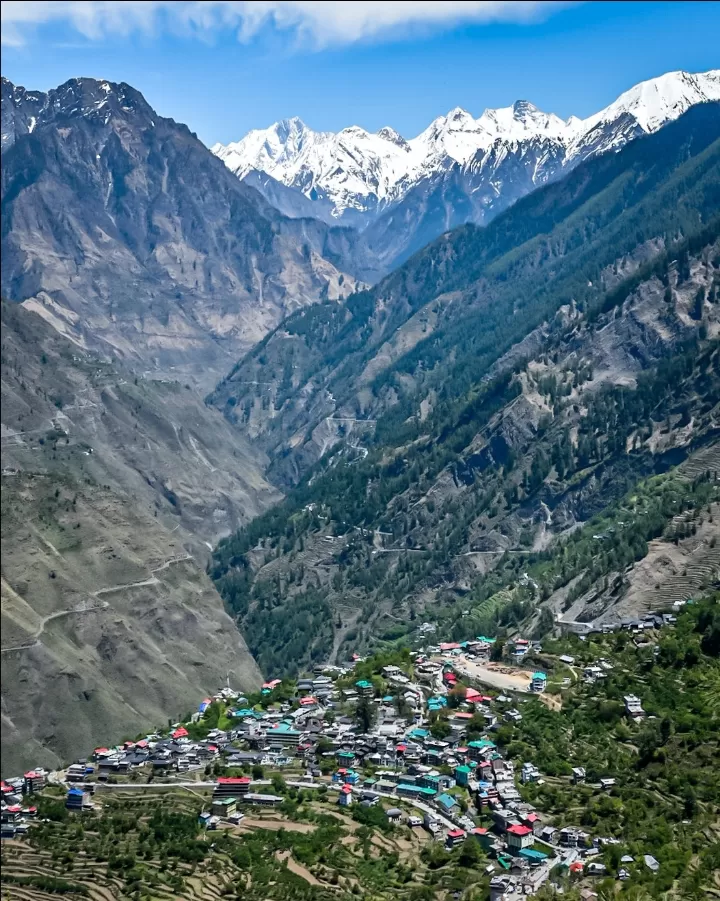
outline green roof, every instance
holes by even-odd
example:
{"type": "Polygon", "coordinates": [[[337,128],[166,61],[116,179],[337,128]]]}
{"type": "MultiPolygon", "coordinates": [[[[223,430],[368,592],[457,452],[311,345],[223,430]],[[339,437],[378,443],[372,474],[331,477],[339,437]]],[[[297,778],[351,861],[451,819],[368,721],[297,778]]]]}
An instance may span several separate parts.
{"type": "Polygon", "coordinates": [[[373,687],[372,683],[366,680],[360,680],[355,683],[356,687],[361,688],[373,688],[373,687]]]}
{"type": "Polygon", "coordinates": [[[547,859],[548,854],[538,851],[534,849],[527,848],[519,851],[519,855],[524,857],[530,860],[534,860],[541,861],[547,859]]]}
{"type": "Polygon", "coordinates": [[[547,675],[542,672],[538,671],[534,673],[533,672],[532,678],[535,679],[547,680],[547,675]]]}
{"type": "Polygon", "coordinates": [[[455,768],[455,772],[460,772],[468,774],[470,774],[471,770],[469,766],[463,765],[462,765],[455,768]]]}

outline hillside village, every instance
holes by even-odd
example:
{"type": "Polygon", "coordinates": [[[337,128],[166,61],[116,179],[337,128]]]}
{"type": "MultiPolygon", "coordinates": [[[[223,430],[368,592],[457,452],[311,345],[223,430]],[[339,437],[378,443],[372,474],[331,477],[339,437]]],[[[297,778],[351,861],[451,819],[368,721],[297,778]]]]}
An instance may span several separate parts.
{"type": "MultiPolygon", "coordinates": [[[[532,791],[560,780],[549,776],[532,756],[507,755],[504,730],[521,727],[526,713],[539,703],[549,711],[562,706],[562,693],[572,685],[600,686],[617,664],[605,657],[582,662],[570,653],[546,654],[539,643],[520,637],[504,642],[483,636],[464,642],[435,642],[434,627],[426,623],[417,630],[423,645],[415,651],[388,651],[338,667],[317,666],[312,673],[293,680],[270,679],[255,696],[242,696],[228,685],[200,702],[196,712],[163,729],[111,747],[99,747],[59,772],[35,769],[2,781],[2,839],[16,841],[26,836],[39,816],[36,801],[46,789],[64,787],[66,808],[73,814],[90,815],[109,797],[124,798],[162,785],[210,790],[213,794],[198,817],[201,830],[233,829],[260,807],[283,810],[290,792],[313,792],[367,825],[390,824],[421,831],[434,843],[448,851],[475,843],[493,901],[536,894],[547,881],[560,877],[580,881],[584,898],[594,898],[593,879],[612,878],[623,884],[641,873],[657,874],[661,866],[649,841],[641,854],[614,853],[610,870],[607,852],[623,844],[618,836],[586,828],[573,817],[552,815],[529,799],[532,791]],[[540,659],[551,664],[549,674],[528,664],[540,659]]],[[[676,612],[659,613],[611,627],[635,647],[657,647],[657,637],[675,626],[676,612]]],[[[612,796],[617,779],[575,764],[563,779],[568,790],[612,796]]],[[[642,696],[626,694],[623,714],[630,725],[646,719],[642,696]]],[[[582,649],[589,636],[572,639],[582,649]]]]}

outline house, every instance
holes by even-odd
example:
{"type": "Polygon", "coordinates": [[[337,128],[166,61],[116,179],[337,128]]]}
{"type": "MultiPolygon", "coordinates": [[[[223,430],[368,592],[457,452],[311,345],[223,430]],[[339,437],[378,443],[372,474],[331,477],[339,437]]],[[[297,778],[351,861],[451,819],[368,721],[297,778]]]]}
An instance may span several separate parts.
{"type": "Polygon", "coordinates": [[[521,772],[521,780],[522,784],[526,784],[534,782],[538,780],[540,776],[540,772],[534,764],[530,763],[524,763],[521,772]]]}
{"type": "Polygon", "coordinates": [[[198,816],[198,822],[201,828],[209,828],[211,817],[212,819],[212,813],[203,811],[198,816]]]}
{"type": "Polygon", "coordinates": [[[509,897],[509,893],[513,885],[509,876],[505,875],[500,875],[492,877],[490,884],[490,901],[504,901],[505,898],[509,897]]]}
{"type": "Polygon", "coordinates": [[[545,842],[549,844],[554,844],[556,836],[557,831],[555,827],[550,826],[546,826],[541,829],[540,834],[541,839],[545,842]]]}
{"type": "Polygon", "coordinates": [[[522,823],[533,830],[534,835],[539,836],[542,829],[542,824],[540,818],[537,813],[532,812],[522,817],[522,823]]]}
{"type": "Polygon", "coordinates": [[[46,774],[44,770],[33,770],[24,774],[23,785],[23,793],[27,794],[41,791],[46,786],[46,774]]]}
{"type": "Polygon", "coordinates": [[[454,773],[456,783],[461,786],[467,786],[472,772],[469,766],[462,765],[455,768],[454,773]]]}
{"type": "Polygon", "coordinates": [[[288,723],[282,722],[267,730],[266,737],[271,747],[297,747],[300,741],[301,732],[293,728],[288,723]]]}
{"type": "Polygon", "coordinates": [[[83,790],[77,787],[72,787],[67,792],[65,805],[68,810],[82,810],[85,800],[85,794],[83,790]]]}
{"type": "Polygon", "coordinates": [[[629,695],[624,697],[625,707],[626,712],[634,719],[638,719],[645,716],[645,712],[642,707],[641,701],[636,695],[629,695]]]}
{"type": "Polygon", "coordinates": [[[566,848],[575,848],[583,845],[584,835],[580,830],[570,827],[561,828],[559,835],[559,845],[566,848]]]}
{"type": "Polygon", "coordinates": [[[240,795],[244,795],[249,792],[251,781],[250,777],[219,777],[215,785],[213,796],[213,800],[224,798],[235,798],[240,795]]]}
{"type": "Polygon", "coordinates": [[[547,675],[543,672],[537,671],[532,674],[530,688],[531,691],[540,693],[545,691],[547,683],[547,675]]]}
{"type": "Polygon", "coordinates": [[[374,693],[374,687],[371,681],[365,680],[358,680],[355,684],[358,696],[363,697],[373,697],[374,693]]]}
{"type": "Polygon", "coordinates": [[[606,875],[607,871],[605,864],[599,861],[592,861],[586,864],[586,871],[587,875],[602,876],[606,875]]]}
{"type": "Polygon", "coordinates": [[[394,807],[386,810],[386,815],[387,819],[391,822],[399,822],[402,815],[402,811],[398,808],[394,807]]]}
{"type": "Polygon", "coordinates": [[[613,778],[601,778],[600,781],[600,785],[603,790],[608,790],[616,785],[616,780],[613,778]]]}
{"type": "Polygon", "coordinates": [[[237,806],[237,799],[234,797],[223,797],[212,800],[212,814],[224,818],[228,818],[236,812],[237,806]]]}
{"type": "Polygon", "coordinates": [[[653,873],[657,873],[659,871],[660,865],[658,861],[652,855],[646,854],[643,858],[645,864],[653,873]]]}
{"type": "Polygon", "coordinates": [[[487,756],[492,751],[496,748],[496,745],[490,741],[485,739],[483,740],[471,741],[468,745],[468,755],[471,760],[479,761],[487,756]]]}
{"type": "Polygon", "coordinates": [[[436,804],[443,813],[450,814],[454,812],[458,808],[458,804],[456,800],[453,796],[443,793],[438,796],[435,800],[436,804]]]}
{"type": "Polygon", "coordinates": [[[576,767],[572,769],[572,779],[574,784],[581,784],[585,782],[586,776],[586,771],[584,767],[576,767]]]}
{"type": "Polygon", "coordinates": [[[464,842],[466,838],[466,834],[463,830],[458,828],[459,829],[453,829],[448,831],[446,839],[446,844],[449,849],[451,849],[464,842]]]}
{"type": "Polygon", "coordinates": [[[351,806],[353,799],[353,793],[352,786],[346,783],[341,787],[338,800],[338,805],[345,807],[351,806]]]}
{"type": "Polygon", "coordinates": [[[246,803],[258,806],[274,807],[280,805],[284,799],[280,796],[269,794],[246,793],[240,800],[246,803]]]}
{"type": "Polygon", "coordinates": [[[16,823],[22,821],[22,807],[18,803],[17,805],[13,805],[3,808],[1,815],[0,814],[2,823],[16,823]]]}
{"type": "Polygon", "coordinates": [[[509,850],[517,852],[523,849],[532,846],[534,842],[534,836],[533,831],[529,826],[515,824],[508,827],[506,831],[506,839],[509,850]]]}

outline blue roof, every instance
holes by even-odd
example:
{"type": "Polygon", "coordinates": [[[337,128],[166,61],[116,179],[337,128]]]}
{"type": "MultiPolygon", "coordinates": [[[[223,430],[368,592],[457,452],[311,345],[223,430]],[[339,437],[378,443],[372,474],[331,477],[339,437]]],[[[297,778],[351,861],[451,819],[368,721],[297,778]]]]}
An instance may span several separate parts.
{"type": "Polygon", "coordinates": [[[541,861],[547,859],[548,854],[529,848],[519,850],[519,855],[524,857],[530,860],[534,860],[541,861]]]}
{"type": "Polygon", "coordinates": [[[534,673],[533,674],[532,678],[535,679],[547,680],[547,675],[542,672],[538,671],[534,673]]]}
{"type": "Polygon", "coordinates": [[[437,802],[443,806],[447,808],[457,805],[457,800],[453,797],[447,793],[443,793],[436,798],[437,802]]]}

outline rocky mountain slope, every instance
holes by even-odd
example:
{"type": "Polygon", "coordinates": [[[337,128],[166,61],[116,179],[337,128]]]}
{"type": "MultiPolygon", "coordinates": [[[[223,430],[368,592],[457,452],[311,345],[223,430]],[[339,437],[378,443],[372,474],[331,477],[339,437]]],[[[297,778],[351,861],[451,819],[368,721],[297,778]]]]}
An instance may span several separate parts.
{"type": "Polygon", "coordinates": [[[583,307],[597,303],[610,284],[604,274],[626,258],[626,266],[641,264],[660,251],[665,237],[692,231],[715,215],[720,105],[698,107],[655,135],[634,142],[620,152],[585,162],[561,182],[545,187],[519,202],[484,229],[468,225],[438,240],[370,291],[355,295],[343,306],[323,304],[290,317],[242,360],[211,396],[211,401],[270,453],[274,479],[291,485],[336,444],[363,446],[378,420],[382,435],[407,430],[407,423],[450,414],[494,362],[568,302],[583,307]]]}
{"type": "Polygon", "coordinates": [[[316,220],[284,217],[247,184],[241,184],[185,126],[159,116],[132,86],[91,79],[73,79],[47,94],[27,91],[2,79],[2,291],[11,300],[25,302],[80,346],[96,349],[145,369],[186,375],[187,379],[209,387],[246,350],[291,311],[324,298],[339,299],[355,288],[356,279],[338,269],[336,261],[353,257],[347,246],[352,237],[345,229],[331,229],[316,220]]]}
{"type": "Polygon", "coordinates": [[[390,270],[441,233],[466,222],[483,224],[537,187],[557,179],[584,160],[603,152],[614,151],[640,135],[651,133],[697,104],[720,99],[720,69],[695,75],[676,71],[634,86],[605,109],[583,120],[573,116],[566,121],[541,111],[526,101],[517,101],[512,107],[486,110],[476,119],[460,107],[433,121],[419,136],[407,141],[389,126],[372,135],[356,125],[337,133],[313,131],[298,118],[283,120],[264,130],[254,130],[238,142],[211,148],[239,178],[248,180],[287,215],[308,215],[308,199],[318,218],[345,223],[365,232],[363,240],[380,273],[390,270]]]}
{"type": "Polygon", "coordinates": [[[250,688],[260,681],[259,670],[204,570],[210,544],[264,510],[279,495],[262,477],[265,461],[189,388],[177,382],[145,380],[106,362],[62,337],[43,319],[21,305],[2,303],[2,755],[9,772],[32,763],[57,764],[113,735],[117,739],[164,720],[170,710],[181,716],[199,697],[223,684],[229,672],[232,683],[250,688]]]}
{"type": "MultiPolygon", "coordinates": [[[[718,340],[720,107],[697,107],[656,134],[633,142],[618,153],[584,162],[563,180],[525,198],[485,228],[465,227],[437,241],[374,289],[351,297],[342,311],[324,304],[289,319],[240,364],[212,399],[273,450],[275,477],[301,480],[285,501],[218,546],[212,574],[264,667],[289,667],[405,635],[421,617],[445,618],[447,628],[489,628],[540,615],[543,603],[559,615],[580,599],[572,615],[596,617],[616,608],[630,589],[622,574],[648,553],[648,542],[661,537],[676,516],[696,516],[705,504],[717,504],[713,479],[674,476],[669,490],[646,479],[708,452],[712,471],[718,442],[718,340]],[[593,519],[608,514],[613,524],[595,541],[593,519]],[[596,581],[608,578],[604,600],[588,595],[596,581]],[[639,508],[634,485],[648,504],[639,508]]],[[[711,564],[702,578],[718,577],[711,564]]]]}

